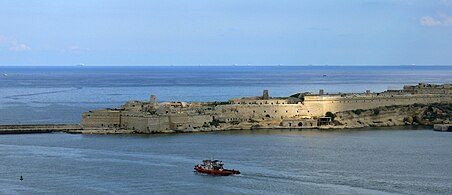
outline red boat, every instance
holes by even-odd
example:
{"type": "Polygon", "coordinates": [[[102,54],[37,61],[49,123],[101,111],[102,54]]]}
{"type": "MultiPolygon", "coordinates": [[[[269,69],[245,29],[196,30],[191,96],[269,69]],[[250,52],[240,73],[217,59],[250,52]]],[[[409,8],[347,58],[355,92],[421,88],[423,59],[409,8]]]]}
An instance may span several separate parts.
{"type": "Polygon", "coordinates": [[[216,160],[203,160],[203,164],[199,164],[194,167],[195,171],[201,173],[209,174],[213,175],[217,175],[226,176],[234,174],[240,174],[240,172],[241,171],[232,169],[233,170],[227,169],[225,169],[224,170],[222,161],[216,160]]]}

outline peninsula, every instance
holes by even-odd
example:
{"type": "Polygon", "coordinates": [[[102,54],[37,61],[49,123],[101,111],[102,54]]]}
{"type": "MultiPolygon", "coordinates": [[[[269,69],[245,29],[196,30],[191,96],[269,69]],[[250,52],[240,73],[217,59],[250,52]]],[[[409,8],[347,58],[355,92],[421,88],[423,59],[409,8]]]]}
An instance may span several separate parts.
{"type": "Polygon", "coordinates": [[[315,94],[307,92],[294,94],[288,97],[270,97],[268,90],[264,90],[262,96],[238,98],[223,102],[157,102],[156,95],[151,95],[149,101],[130,101],[117,108],[91,111],[83,113],[80,130],[71,130],[71,132],[88,133],[141,133],[145,134],[156,133],[189,132],[227,130],[266,129],[307,129],[311,128],[330,129],[357,128],[372,126],[430,125],[439,124],[450,124],[452,120],[452,84],[431,84],[421,83],[413,86],[407,85],[399,90],[390,90],[374,93],[367,91],[363,93],[345,93],[329,94],[322,90],[315,94]]]}
{"type": "Polygon", "coordinates": [[[222,102],[157,102],[156,95],[151,95],[149,101],[130,101],[117,108],[110,108],[86,112],[82,114],[81,124],[34,124],[12,125],[0,125],[0,133],[42,133],[57,132],[99,134],[142,134],[213,131],[263,129],[345,129],[369,127],[382,127],[412,125],[426,125],[434,127],[437,131],[452,131],[452,84],[431,84],[421,83],[413,86],[407,85],[398,90],[389,90],[381,92],[345,93],[328,94],[322,89],[317,93],[304,92],[295,94],[288,97],[270,97],[268,90],[264,90],[262,96],[237,98],[222,102]]]}

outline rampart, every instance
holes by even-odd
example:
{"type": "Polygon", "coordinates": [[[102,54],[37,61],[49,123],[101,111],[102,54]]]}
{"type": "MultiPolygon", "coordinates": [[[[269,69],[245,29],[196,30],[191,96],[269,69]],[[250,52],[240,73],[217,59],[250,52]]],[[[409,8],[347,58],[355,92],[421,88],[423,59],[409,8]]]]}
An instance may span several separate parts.
{"type": "Polygon", "coordinates": [[[141,133],[155,133],[176,131],[180,132],[191,131],[203,131],[233,129],[268,128],[315,128],[324,123],[328,124],[333,121],[328,120],[327,112],[333,113],[359,109],[372,109],[384,106],[442,103],[452,103],[452,88],[450,84],[438,85],[421,83],[415,86],[405,86],[400,90],[392,90],[376,93],[367,92],[363,93],[331,94],[326,94],[324,90],[320,90],[319,94],[300,93],[287,97],[271,98],[266,89],[262,96],[231,99],[226,102],[167,102],[157,103],[156,96],[151,96],[149,102],[139,101],[130,101],[118,108],[93,111],[83,113],[81,125],[83,129],[106,130],[129,130],[141,133]],[[322,123],[319,119],[327,119],[322,123]]]}

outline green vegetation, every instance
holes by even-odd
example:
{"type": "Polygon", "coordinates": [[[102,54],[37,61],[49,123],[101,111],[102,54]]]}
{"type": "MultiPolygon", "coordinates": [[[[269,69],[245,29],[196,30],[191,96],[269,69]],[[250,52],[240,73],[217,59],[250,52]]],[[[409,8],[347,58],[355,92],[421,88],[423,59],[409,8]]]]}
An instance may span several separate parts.
{"type": "Polygon", "coordinates": [[[232,122],[228,122],[233,125],[237,125],[241,123],[238,121],[230,121],[232,122]]]}
{"type": "Polygon", "coordinates": [[[356,110],[351,111],[357,115],[359,115],[365,110],[360,109],[356,109],[356,110]]]}
{"type": "Polygon", "coordinates": [[[221,124],[219,123],[225,123],[222,121],[217,120],[219,119],[213,119],[210,123],[209,121],[210,126],[214,126],[217,127],[221,124]]]}
{"type": "Polygon", "coordinates": [[[297,93],[292,95],[289,97],[298,98],[303,94],[301,93],[297,93]]]}
{"type": "Polygon", "coordinates": [[[223,105],[227,105],[231,103],[227,102],[220,102],[214,101],[216,102],[209,102],[208,101],[207,106],[214,106],[223,105]]]}
{"type": "Polygon", "coordinates": [[[333,119],[337,116],[333,113],[331,112],[326,112],[325,116],[328,117],[330,117],[333,122],[335,120],[333,119]]]}
{"type": "Polygon", "coordinates": [[[373,115],[376,116],[380,113],[380,109],[379,108],[375,108],[374,110],[373,108],[373,115]]]}

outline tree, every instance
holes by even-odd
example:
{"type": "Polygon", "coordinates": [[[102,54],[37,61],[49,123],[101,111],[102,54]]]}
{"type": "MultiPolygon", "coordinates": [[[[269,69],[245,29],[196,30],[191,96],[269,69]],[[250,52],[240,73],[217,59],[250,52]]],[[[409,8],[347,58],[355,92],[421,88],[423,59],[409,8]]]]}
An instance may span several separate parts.
{"type": "Polygon", "coordinates": [[[326,112],[325,116],[328,117],[330,117],[333,122],[335,120],[333,119],[337,116],[333,113],[331,112],[326,112]]]}

